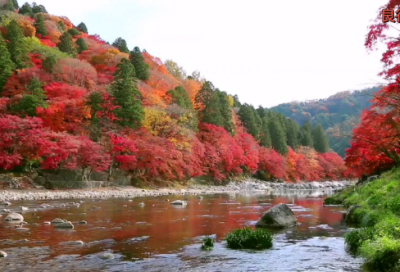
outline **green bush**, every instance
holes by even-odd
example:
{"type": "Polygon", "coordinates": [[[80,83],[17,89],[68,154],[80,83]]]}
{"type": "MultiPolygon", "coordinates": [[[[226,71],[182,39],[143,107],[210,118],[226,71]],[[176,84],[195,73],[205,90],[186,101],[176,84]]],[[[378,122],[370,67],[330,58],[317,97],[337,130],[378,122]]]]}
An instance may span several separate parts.
{"type": "Polygon", "coordinates": [[[361,255],[365,257],[368,268],[369,267],[374,271],[399,271],[394,269],[399,266],[400,252],[400,240],[393,240],[387,237],[383,237],[376,240],[368,240],[362,245],[360,249],[361,255]]]}
{"type": "Polygon", "coordinates": [[[400,214],[400,195],[388,199],[383,203],[383,207],[387,209],[396,214],[400,214]]]}
{"type": "Polygon", "coordinates": [[[229,248],[236,249],[254,249],[258,250],[267,249],[272,247],[272,236],[267,230],[263,229],[258,229],[254,230],[251,228],[244,228],[242,229],[238,229],[228,234],[225,239],[229,248]]]}
{"type": "Polygon", "coordinates": [[[358,253],[358,251],[361,246],[365,241],[373,238],[373,233],[374,233],[373,229],[369,228],[364,228],[362,229],[354,230],[350,232],[345,235],[345,242],[347,246],[349,251],[353,253],[358,253]]]}
{"type": "Polygon", "coordinates": [[[201,248],[202,250],[206,250],[208,251],[213,249],[214,245],[214,239],[208,236],[203,239],[203,244],[201,248]]]}
{"type": "Polygon", "coordinates": [[[68,33],[73,37],[81,35],[81,31],[80,33],[77,29],[73,28],[69,30],[68,33]]]}

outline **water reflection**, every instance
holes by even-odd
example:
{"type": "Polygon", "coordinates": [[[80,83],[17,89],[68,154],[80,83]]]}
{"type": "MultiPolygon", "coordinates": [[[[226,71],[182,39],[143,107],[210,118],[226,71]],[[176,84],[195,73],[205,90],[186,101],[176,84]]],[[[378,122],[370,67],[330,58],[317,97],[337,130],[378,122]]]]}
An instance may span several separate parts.
{"type": "MultiPolygon", "coordinates": [[[[0,223],[0,248],[9,253],[9,258],[0,261],[0,271],[18,271],[23,268],[34,268],[38,271],[63,268],[72,271],[87,271],[86,269],[117,271],[189,271],[197,271],[248,271],[359,271],[360,260],[352,258],[344,250],[343,239],[334,237],[341,237],[346,228],[342,221],[343,215],[341,207],[324,207],[322,195],[310,193],[306,195],[289,194],[289,196],[221,194],[204,196],[201,200],[194,196],[187,197],[188,206],[171,205],[170,202],[183,198],[173,196],[146,198],[137,198],[130,202],[126,199],[96,200],[84,200],[80,207],[72,206],[40,212],[29,212],[24,214],[25,219],[29,224],[30,231],[26,233],[17,232],[7,224],[0,223]],[[295,228],[275,232],[273,250],[254,253],[226,249],[223,239],[228,232],[240,227],[253,226],[266,210],[278,203],[288,203],[301,224],[295,228]],[[55,230],[53,226],[43,225],[43,221],[51,221],[56,218],[60,218],[75,222],[86,220],[88,225],[75,225],[75,230],[55,230]],[[214,251],[207,253],[199,251],[201,239],[205,235],[214,235],[218,242],[214,251]],[[101,260],[99,256],[106,251],[114,253],[116,258],[108,261],[101,260]],[[86,244],[79,246],[65,246],[64,242],[81,240],[86,244]],[[329,258],[337,259],[333,265],[329,258]],[[144,207],[138,206],[142,202],[146,203],[144,207]],[[328,259],[321,261],[321,256],[328,259]]],[[[20,202],[12,205],[33,207],[42,203],[20,202]]],[[[71,201],[45,202],[54,205],[71,201]]]]}

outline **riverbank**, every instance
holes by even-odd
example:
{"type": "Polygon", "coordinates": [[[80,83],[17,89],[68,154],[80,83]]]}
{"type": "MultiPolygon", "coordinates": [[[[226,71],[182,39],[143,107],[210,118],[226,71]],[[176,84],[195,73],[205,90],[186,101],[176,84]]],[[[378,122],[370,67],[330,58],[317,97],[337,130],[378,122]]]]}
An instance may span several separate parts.
{"type": "Polygon", "coordinates": [[[328,191],[334,191],[341,190],[350,186],[354,185],[354,181],[338,181],[318,182],[296,183],[282,183],[266,182],[254,180],[246,180],[248,181],[231,182],[223,186],[203,185],[197,184],[189,185],[181,189],[172,188],[146,189],[142,189],[128,186],[124,187],[103,188],[93,189],[63,190],[4,190],[0,192],[0,201],[31,200],[45,200],[68,199],[82,199],[105,198],[128,198],[152,196],[173,195],[194,195],[207,194],[230,193],[257,192],[268,194],[278,194],[285,191],[292,190],[317,191],[324,193],[328,191]]]}
{"type": "Polygon", "coordinates": [[[400,186],[400,169],[396,169],[383,174],[379,179],[351,188],[349,188],[325,200],[325,204],[343,204],[349,209],[346,218],[347,223],[361,228],[349,232],[345,237],[347,246],[350,251],[365,258],[366,265],[370,267],[372,271],[385,271],[396,272],[400,271],[400,186]]]}

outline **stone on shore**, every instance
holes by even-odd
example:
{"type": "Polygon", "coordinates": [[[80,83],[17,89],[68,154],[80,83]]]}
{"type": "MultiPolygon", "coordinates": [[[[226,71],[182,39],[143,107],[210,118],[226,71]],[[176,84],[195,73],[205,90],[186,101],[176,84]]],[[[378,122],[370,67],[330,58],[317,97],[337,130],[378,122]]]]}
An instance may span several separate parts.
{"type": "Polygon", "coordinates": [[[20,209],[22,211],[28,211],[29,209],[29,208],[21,206],[20,209]]]}
{"type": "Polygon", "coordinates": [[[297,225],[297,220],[292,210],[285,204],[278,204],[266,212],[262,217],[256,224],[256,227],[282,228],[288,227],[292,227],[297,225]]]}
{"type": "Polygon", "coordinates": [[[15,213],[11,213],[7,215],[5,219],[6,222],[13,222],[18,223],[23,222],[24,218],[21,214],[15,213]]]}

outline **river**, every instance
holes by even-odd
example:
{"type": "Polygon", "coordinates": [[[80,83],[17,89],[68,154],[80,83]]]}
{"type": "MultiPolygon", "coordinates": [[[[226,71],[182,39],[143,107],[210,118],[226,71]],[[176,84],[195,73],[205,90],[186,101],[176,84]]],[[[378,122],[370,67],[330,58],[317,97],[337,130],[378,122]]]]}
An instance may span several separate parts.
{"type": "Polygon", "coordinates": [[[4,222],[0,222],[0,249],[8,253],[8,257],[0,260],[0,271],[158,271],[230,271],[314,271],[318,272],[333,271],[361,271],[362,259],[351,256],[345,250],[343,235],[348,229],[342,221],[344,210],[340,207],[323,207],[324,196],[308,193],[300,193],[293,192],[279,195],[247,194],[225,194],[205,195],[200,199],[196,196],[165,196],[125,199],[117,199],[37,201],[13,201],[13,207],[25,206],[31,209],[23,214],[30,230],[25,232],[16,231],[13,225],[4,222]],[[273,249],[262,251],[229,250],[223,240],[226,234],[237,228],[254,225],[264,212],[274,205],[281,203],[289,204],[300,224],[295,228],[274,232],[273,249]],[[75,230],[58,230],[50,225],[43,225],[44,221],[51,221],[57,217],[74,222],[75,230]],[[204,235],[213,235],[217,242],[213,251],[200,251],[202,239],[204,235]],[[187,198],[188,205],[184,207],[171,205],[172,200],[187,198]],[[53,208],[45,211],[33,210],[41,203],[50,204],[53,208]],[[84,245],[67,245],[69,241],[83,240],[84,245]],[[113,259],[102,259],[105,253],[112,253],[113,259]],[[76,224],[81,220],[85,220],[89,223],[85,225],[76,224]],[[80,206],[72,205],[71,201],[80,202],[80,206]],[[140,206],[141,201],[146,205],[140,206]]]}

